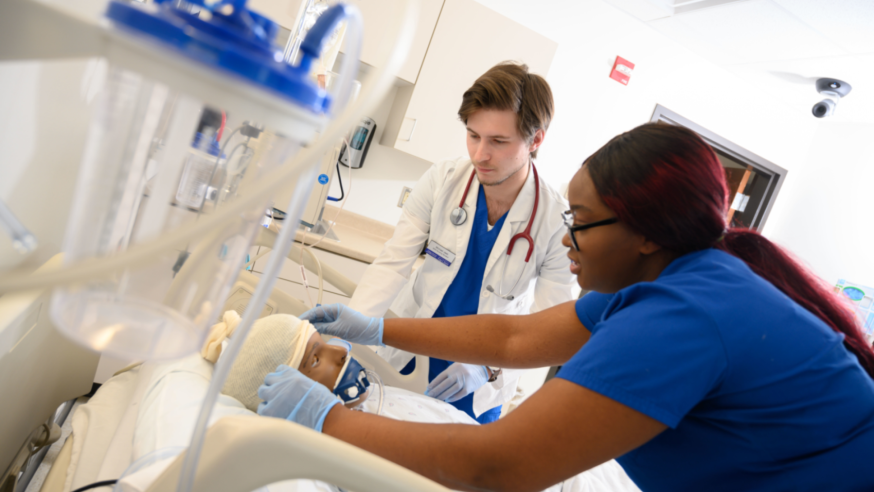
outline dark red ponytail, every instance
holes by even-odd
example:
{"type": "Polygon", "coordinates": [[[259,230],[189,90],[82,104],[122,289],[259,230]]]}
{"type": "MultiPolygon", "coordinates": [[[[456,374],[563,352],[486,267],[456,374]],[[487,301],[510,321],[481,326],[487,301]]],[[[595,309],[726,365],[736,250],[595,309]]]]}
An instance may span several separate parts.
{"type": "Polygon", "coordinates": [[[870,376],[874,379],[874,349],[865,339],[851,312],[827,284],[785,251],[756,232],[739,228],[727,229],[725,221],[729,194],[723,169],[713,149],[695,133],[685,128],[666,124],[645,124],[614,138],[589,158],[585,165],[602,200],[625,224],[664,248],[680,255],[711,247],[719,249],[740,258],[757,274],[770,282],[797,303],[821,319],[833,329],[845,335],[844,342],[870,376]]]}

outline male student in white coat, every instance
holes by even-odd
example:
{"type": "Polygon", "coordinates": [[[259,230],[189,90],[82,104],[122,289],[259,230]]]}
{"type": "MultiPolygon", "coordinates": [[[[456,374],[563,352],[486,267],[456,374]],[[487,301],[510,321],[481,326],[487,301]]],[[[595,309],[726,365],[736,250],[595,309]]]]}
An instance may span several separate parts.
{"type": "MultiPolygon", "coordinates": [[[[367,269],[348,306],[369,316],[383,316],[390,305],[400,317],[446,317],[485,313],[531,313],[574,299],[578,291],[562,239],[566,231],[561,213],[567,209],[566,201],[537,174],[534,161],[553,116],[554,104],[550,87],[542,77],[529,73],[526,65],[502,63],[485,72],[463,95],[458,114],[467,131],[468,157],[436,163],[419,181],[407,199],[395,231],[377,259],[367,269]],[[412,266],[427,244],[425,263],[411,275],[412,266]]],[[[514,397],[521,372],[493,367],[477,366],[430,358],[428,395],[447,401],[484,424],[499,418],[502,406],[514,397]]],[[[412,372],[415,362],[412,354],[385,346],[376,351],[403,373],[412,372]]]]}

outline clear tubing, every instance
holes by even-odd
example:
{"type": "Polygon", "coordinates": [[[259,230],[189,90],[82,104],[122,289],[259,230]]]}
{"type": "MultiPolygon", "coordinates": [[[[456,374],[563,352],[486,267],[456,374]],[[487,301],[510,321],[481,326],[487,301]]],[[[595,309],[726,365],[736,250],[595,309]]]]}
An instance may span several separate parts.
{"type": "Polygon", "coordinates": [[[123,481],[123,479],[137,472],[160,461],[177,456],[186,450],[180,446],[172,446],[157,449],[143,456],[132,463],[123,471],[112,490],[114,492],[126,492],[128,489],[123,481]]]}
{"type": "Polygon", "coordinates": [[[318,280],[318,294],[315,306],[310,298],[311,308],[322,303],[323,291],[323,276],[321,264],[319,260],[315,255],[310,248],[303,247],[301,250],[301,257],[299,262],[308,298],[309,298],[309,293],[308,285],[306,282],[302,257],[304,251],[308,254],[315,264],[317,268],[318,280]]]}
{"type": "Polygon", "coordinates": [[[119,268],[141,266],[149,263],[154,257],[183,243],[200,237],[238,215],[258,206],[265,196],[274,196],[280,188],[295,180],[298,174],[298,168],[315,161],[326,152],[354,125],[375,108],[394,83],[394,75],[404,62],[413,35],[418,13],[418,5],[415,0],[407,0],[403,11],[389,10],[386,15],[398,15],[394,22],[389,23],[393,27],[384,38],[392,41],[384,43],[382,51],[385,55],[378,57],[382,67],[368,74],[359,98],[342,112],[311,145],[305,147],[286,163],[246,187],[234,201],[208,217],[203,217],[195,223],[186,223],[153,239],[137,244],[114,256],[105,258],[92,258],[72,262],[54,271],[42,273],[24,272],[6,273],[0,277],[0,293],[49,287],[108,277],[119,268]]]}
{"type": "Polygon", "coordinates": [[[346,20],[347,24],[346,33],[347,38],[345,44],[347,51],[344,56],[339,73],[340,77],[331,94],[334,100],[331,109],[332,114],[339,114],[346,108],[352,96],[352,87],[357,75],[361,49],[363,41],[363,18],[358,8],[348,4],[346,20]]]}
{"type": "Polygon", "coordinates": [[[378,386],[379,394],[379,398],[378,402],[376,415],[381,415],[383,407],[384,401],[384,385],[381,379],[377,373],[369,369],[365,369],[365,373],[367,377],[372,379],[374,383],[378,386]]]}
{"type": "MultiPolygon", "coordinates": [[[[188,492],[192,490],[196,471],[210,416],[235,359],[239,352],[254,322],[259,316],[273,287],[293,241],[296,227],[283,227],[276,240],[273,250],[276,254],[271,255],[266,268],[235,332],[226,351],[215,366],[215,370],[201,408],[189,448],[184,459],[177,491],[188,492]]],[[[298,221],[308,200],[316,174],[317,167],[314,163],[307,172],[302,175],[298,182],[287,209],[291,212],[286,215],[286,220],[291,219],[298,221]]]]}
{"type": "Polygon", "coordinates": [[[283,56],[285,62],[291,64],[295,61],[302,41],[300,35],[306,19],[306,14],[313,3],[313,0],[306,0],[301,2],[296,19],[296,23],[290,34],[283,56]]]}
{"type": "Polygon", "coordinates": [[[18,219],[2,200],[0,200],[0,225],[7,233],[11,238],[13,247],[21,254],[26,254],[37,248],[37,241],[35,237],[18,219]]]}
{"type": "MultiPolygon", "coordinates": [[[[244,127],[241,125],[233,130],[221,146],[214,163],[212,171],[208,180],[206,183],[206,187],[198,209],[198,215],[202,214],[205,203],[206,203],[209,192],[209,187],[215,178],[215,175],[220,165],[221,157],[224,153],[225,149],[232,139],[233,136],[244,127]]],[[[216,206],[218,206],[220,195],[217,191],[216,198],[216,206]]],[[[229,157],[226,161],[226,166],[229,161],[229,157]]]]}

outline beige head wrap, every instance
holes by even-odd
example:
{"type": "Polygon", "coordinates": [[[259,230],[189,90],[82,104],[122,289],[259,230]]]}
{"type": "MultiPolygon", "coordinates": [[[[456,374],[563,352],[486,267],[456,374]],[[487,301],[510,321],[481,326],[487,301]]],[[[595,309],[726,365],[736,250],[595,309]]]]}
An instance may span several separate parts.
{"type": "MultiPolygon", "coordinates": [[[[257,394],[258,389],[268,374],[275,371],[279,365],[284,364],[296,369],[302,361],[307,343],[315,331],[310,323],[286,314],[277,314],[256,320],[232,367],[221,392],[237,399],[252,411],[256,411],[261,401],[257,394]]],[[[240,319],[236,312],[228,311],[223,316],[223,321],[212,327],[206,343],[201,353],[205,359],[215,362],[221,353],[222,342],[227,338],[232,336],[240,319]]]]}

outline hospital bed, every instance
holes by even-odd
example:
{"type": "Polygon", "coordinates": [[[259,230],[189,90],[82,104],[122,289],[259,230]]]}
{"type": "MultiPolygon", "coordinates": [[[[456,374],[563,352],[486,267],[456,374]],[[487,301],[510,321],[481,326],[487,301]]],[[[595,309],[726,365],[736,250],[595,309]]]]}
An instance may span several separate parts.
{"type": "MultiPolygon", "coordinates": [[[[406,469],[346,443],[283,420],[260,418],[231,404],[217,407],[204,445],[193,491],[250,491],[283,480],[306,479],[333,483],[343,488],[358,491],[443,491],[447,489],[406,469]]],[[[48,319],[47,308],[50,291],[10,294],[0,298],[0,319],[6,328],[0,334],[1,395],[16,395],[4,400],[0,431],[0,466],[9,463],[0,492],[13,491],[18,471],[39,444],[48,444],[57,436],[50,419],[58,405],[89,391],[99,356],[62,337],[48,319]]],[[[138,431],[138,406],[146,404],[155,371],[167,366],[150,363],[124,369],[111,378],[73,417],[73,434],[65,443],[41,489],[45,492],[65,491],[100,480],[118,478],[134,464],[134,436],[138,431]]],[[[378,372],[386,385],[422,394],[427,384],[427,357],[417,357],[416,371],[404,377],[367,347],[353,345],[353,354],[364,366],[378,372]]],[[[637,490],[614,461],[593,479],[604,487],[591,488],[592,479],[585,480],[582,486],[556,486],[553,490],[637,490]]],[[[183,457],[180,453],[152,466],[162,472],[150,478],[146,491],[173,491],[176,487],[183,457]]],[[[243,270],[231,290],[225,308],[243,312],[259,280],[257,276],[243,270]]],[[[277,289],[273,291],[261,316],[278,313],[301,314],[307,306],[277,289]]],[[[327,265],[321,266],[324,278],[350,296],[356,286],[327,265]]],[[[271,247],[276,234],[264,229],[255,244],[271,247]]],[[[300,252],[293,248],[288,257],[300,259],[300,252]]],[[[57,257],[43,268],[51,268],[61,262],[57,257]]],[[[195,400],[187,410],[192,413],[199,405],[195,400]]],[[[290,490],[322,490],[296,486],[290,490]]],[[[304,263],[311,271],[313,266],[305,258],[304,263]]],[[[187,390],[180,393],[190,395],[195,392],[187,390]]]]}

